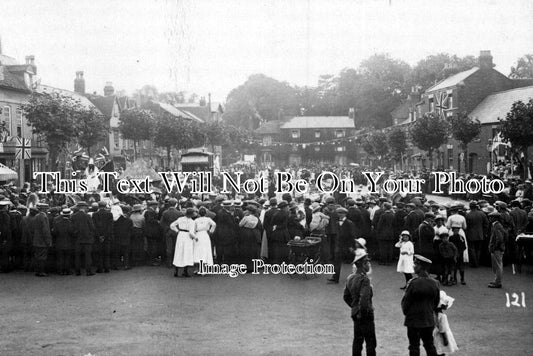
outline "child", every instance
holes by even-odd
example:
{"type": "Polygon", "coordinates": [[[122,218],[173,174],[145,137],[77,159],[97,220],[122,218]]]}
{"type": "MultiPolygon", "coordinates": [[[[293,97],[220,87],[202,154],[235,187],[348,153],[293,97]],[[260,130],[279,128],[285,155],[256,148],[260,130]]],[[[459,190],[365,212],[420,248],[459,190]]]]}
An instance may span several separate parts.
{"type": "Polygon", "coordinates": [[[465,280],[465,276],[464,261],[463,259],[465,251],[467,248],[466,241],[465,237],[460,234],[461,228],[456,226],[452,226],[452,232],[449,239],[451,243],[455,245],[457,249],[457,256],[453,271],[453,275],[452,284],[457,284],[457,270],[459,270],[461,279],[461,284],[464,285],[466,284],[465,280]]]}
{"type": "Polygon", "coordinates": [[[439,305],[437,309],[435,328],[433,332],[434,344],[436,349],[439,356],[453,353],[458,350],[457,344],[451,331],[446,314],[444,314],[444,310],[449,309],[452,305],[454,301],[454,298],[447,296],[445,292],[441,290],[440,293],[440,298],[439,305]]]}
{"type": "Polygon", "coordinates": [[[443,262],[444,271],[443,280],[443,285],[448,286],[452,285],[450,278],[454,268],[456,262],[457,254],[457,249],[455,245],[449,241],[449,236],[448,231],[442,230],[440,237],[442,241],[439,246],[439,252],[443,262]]]}
{"type": "Polygon", "coordinates": [[[412,277],[412,275],[414,272],[414,263],[413,259],[414,251],[414,246],[410,239],[410,235],[409,231],[405,230],[400,234],[400,239],[395,245],[395,247],[400,248],[400,255],[399,260],[397,266],[397,272],[404,273],[406,284],[400,289],[406,289],[407,284],[412,277]]]}
{"type": "Polygon", "coordinates": [[[316,234],[324,234],[326,225],[328,225],[330,217],[320,211],[322,207],[317,201],[311,205],[312,215],[312,220],[309,227],[311,233],[316,234]]]}

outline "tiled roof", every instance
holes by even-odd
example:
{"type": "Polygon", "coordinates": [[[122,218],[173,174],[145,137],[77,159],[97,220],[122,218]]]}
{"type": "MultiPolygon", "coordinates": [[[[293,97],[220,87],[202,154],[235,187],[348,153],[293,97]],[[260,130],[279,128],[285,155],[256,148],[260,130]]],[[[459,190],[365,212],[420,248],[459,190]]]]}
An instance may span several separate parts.
{"type": "Polygon", "coordinates": [[[255,131],[256,134],[278,134],[280,131],[280,121],[278,120],[272,120],[274,121],[269,121],[264,123],[257,129],[255,131]]]}
{"type": "Polygon", "coordinates": [[[426,92],[427,93],[455,86],[479,70],[479,68],[478,67],[474,67],[470,69],[459,73],[458,73],[447,78],[427,89],[426,92]]]}
{"type": "Polygon", "coordinates": [[[39,84],[35,87],[35,92],[40,93],[57,93],[65,96],[69,96],[74,99],[79,101],[85,108],[93,107],[100,111],[88,98],[78,93],[71,91],[63,89],[56,88],[51,86],[39,84]]]}
{"type": "Polygon", "coordinates": [[[185,110],[180,109],[182,108],[177,108],[172,105],[166,103],[158,102],[152,100],[152,103],[159,106],[161,109],[165,111],[171,115],[175,117],[180,117],[184,118],[201,123],[205,121],[200,118],[199,118],[194,115],[192,115],[185,110]]]}
{"type": "Polygon", "coordinates": [[[0,54],[0,65],[19,65],[20,63],[15,59],[11,57],[4,55],[0,54]]]}
{"type": "Polygon", "coordinates": [[[18,75],[14,73],[10,72],[8,68],[4,66],[0,66],[1,73],[0,74],[0,87],[21,91],[30,92],[30,88],[27,87],[22,75],[18,75]]]}
{"type": "Polygon", "coordinates": [[[298,116],[290,119],[286,122],[281,125],[280,129],[290,129],[319,128],[355,128],[353,119],[352,119],[347,116],[298,116]]]}
{"type": "Polygon", "coordinates": [[[211,115],[211,109],[206,106],[193,105],[189,104],[176,104],[175,107],[176,107],[180,110],[185,111],[189,113],[195,117],[202,120],[202,121],[206,122],[210,121],[211,115]]]}
{"type": "Polygon", "coordinates": [[[114,105],[116,97],[115,95],[106,96],[94,95],[90,95],[92,96],[88,96],[88,98],[100,111],[103,115],[109,118],[112,116],[113,110],[114,105]]]}
{"type": "Polygon", "coordinates": [[[526,102],[533,98],[533,86],[529,86],[496,93],[488,96],[469,114],[470,117],[478,119],[482,124],[498,123],[499,122],[498,118],[505,119],[506,115],[510,110],[513,103],[519,100],[526,102]]]}

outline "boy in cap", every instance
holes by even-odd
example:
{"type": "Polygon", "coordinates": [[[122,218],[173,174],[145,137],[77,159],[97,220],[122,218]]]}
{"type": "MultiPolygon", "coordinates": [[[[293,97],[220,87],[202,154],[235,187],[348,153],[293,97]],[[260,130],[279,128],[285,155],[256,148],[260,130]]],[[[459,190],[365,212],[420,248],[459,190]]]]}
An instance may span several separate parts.
{"type": "Polygon", "coordinates": [[[454,244],[449,241],[449,231],[441,231],[441,242],[439,246],[439,251],[443,264],[444,269],[443,276],[443,285],[448,286],[453,284],[453,281],[451,279],[451,275],[455,267],[457,259],[458,252],[457,248],[454,244]]]}
{"type": "Polygon", "coordinates": [[[348,276],[344,293],[344,300],[347,305],[351,307],[351,315],[354,325],[354,337],[352,347],[352,355],[361,355],[364,341],[366,344],[366,351],[367,355],[376,355],[375,351],[377,344],[375,332],[374,313],[374,309],[372,303],[373,292],[368,275],[371,270],[370,260],[365,249],[357,249],[355,258],[353,263],[358,271],[348,276]]]}

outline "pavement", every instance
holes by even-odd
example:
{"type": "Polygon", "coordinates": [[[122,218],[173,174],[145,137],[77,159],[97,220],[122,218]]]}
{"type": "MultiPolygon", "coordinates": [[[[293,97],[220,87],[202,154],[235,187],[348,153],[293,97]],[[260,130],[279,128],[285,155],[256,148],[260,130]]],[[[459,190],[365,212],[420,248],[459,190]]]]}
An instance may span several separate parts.
{"type": "MultiPolygon", "coordinates": [[[[284,355],[350,355],[353,330],[349,307],[342,300],[344,284],[326,285],[326,276],[309,279],[284,275],[242,275],[234,279],[224,275],[174,279],[172,270],[161,267],[141,267],[126,271],[115,271],[90,277],[52,275],[46,278],[39,278],[30,273],[17,272],[0,275],[1,282],[0,355],[94,355],[284,355]]],[[[442,287],[457,300],[447,313],[452,331],[460,349],[455,355],[527,355],[533,347],[533,313],[530,306],[533,293],[533,266],[526,266],[521,275],[513,275],[507,266],[504,273],[504,289],[489,289],[486,284],[493,278],[489,267],[466,270],[467,286],[442,287]],[[512,304],[518,296],[518,306],[512,304]],[[523,292],[525,307],[521,306],[523,292]]],[[[408,343],[401,310],[403,276],[395,271],[395,266],[380,266],[375,264],[372,276],[378,347],[378,355],[406,355],[408,343]]],[[[350,265],[343,265],[342,282],[351,270],[350,265]]]]}

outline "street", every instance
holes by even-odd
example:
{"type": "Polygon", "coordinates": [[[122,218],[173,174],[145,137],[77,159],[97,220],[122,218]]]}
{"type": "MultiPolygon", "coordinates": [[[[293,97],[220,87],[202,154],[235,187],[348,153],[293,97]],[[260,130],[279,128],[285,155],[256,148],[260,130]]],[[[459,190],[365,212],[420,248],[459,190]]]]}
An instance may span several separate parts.
{"type": "MultiPolygon", "coordinates": [[[[36,278],[32,274],[19,272],[3,275],[0,296],[2,306],[0,355],[275,355],[346,355],[350,353],[353,331],[350,310],[342,301],[343,283],[351,267],[344,264],[340,285],[327,285],[323,276],[313,279],[295,278],[285,275],[245,275],[234,278],[223,276],[198,277],[187,279],[172,277],[172,270],[160,267],[145,267],[88,277],[62,276],[53,275],[47,278],[36,278]]],[[[507,266],[504,275],[504,288],[499,290],[488,289],[486,285],[492,278],[490,268],[468,269],[466,273],[467,286],[444,287],[447,293],[457,300],[447,314],[460,350],[455,355],[525,355],[533,346],[532,312],[530,306],[533,293],[533,268],[527,265],[522,275],[513,275],[507,266]],[[521,304],[523,291],[526,307],[506,306],[506,292],[514,302],[513,293],[517,293],[521,304]]],[[[379,266],[375,262],[372,277],[378,346],[378,355],[406,355],[408,343],[400,306],[403,276],[395,272],[395,266],[379,266]]]]}

